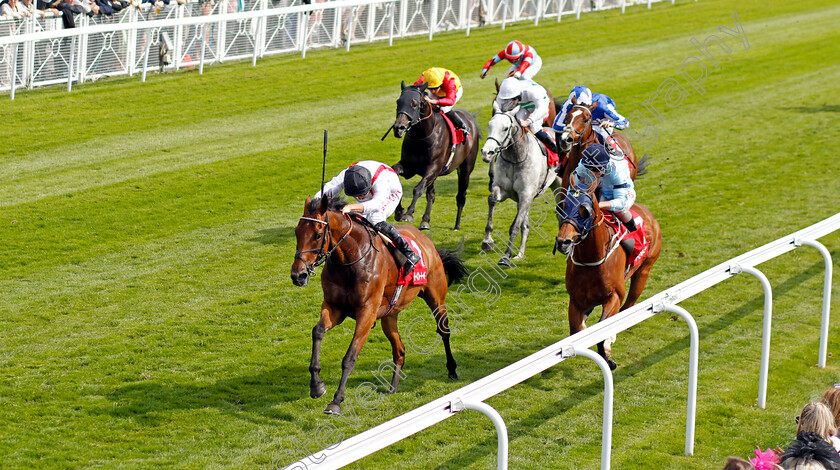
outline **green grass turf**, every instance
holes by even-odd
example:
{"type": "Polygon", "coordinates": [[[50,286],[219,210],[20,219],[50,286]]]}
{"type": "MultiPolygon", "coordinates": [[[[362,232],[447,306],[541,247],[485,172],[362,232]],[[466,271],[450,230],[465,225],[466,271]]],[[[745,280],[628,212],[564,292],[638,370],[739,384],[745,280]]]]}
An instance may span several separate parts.
{"type": "MultiPolygon", "coordinates": [[[[689,93],[677,108],[658,102],[657,143],[637,151],[654,157],[650,174],[637,182],[638,200],[652,208],[664,231],[664,248],[644,295],[656,293],[712,266],[836,213],[837,171],[833,161],[840,90],[840,66],[831,46],[840,42],[840,6],[832,0],[781,2],[711,0],[589,14],[575,20],[479,28],[466,37],[460,32],[355,47],[350,51],[309,51],[307,59],[289,56],[209,67],[204,75],[188,72],[83,84],[67,95],[61,87],[23,92],[1,107],[3,148],[0,162],[0,458],[3,468],[266,468],[296,440],[312,439],[318,426],[331,421],[348,437],[424,404],[567,336],[564,257],[551,255],[551,240],[532,233],[527,259],[498,283],[502,295],[492,306],[473,294],[464,296],[472,310],[452,335],[461,380],[447,380],[442,347],[427,355],[409,351],[401,389],[348,425],[322,414],[338,382],[341,360],[352,334],[352,319],[326,335],[322,359],[328,394],[319,400],[308,399],[309,334],[317,318],[321,296],[320,284],[293,288],[288,275],[294,252],[294,228],[305,197],[319,188],[322,128],[330,129],[329,175],[362,157],[396,163],[401,141],[378,139],[393,120],[400,80],[412,81],[431,64],[455,69],[466,86],[461,106],[476,113],[485,132],[493,83],[477,79],[482,63],[513,37],[534,45],[545,61],[538,79],[561,97],[580,82],[614,97],[625,116],[638,109],[650,119],[642,104],[665,78],[676,78],[689,93]],[[701,96],[675,71],[687,57],[700,55],[688,39],[718,34],[733,50],[708,71],[701,96]],[[735,9],[746,32],[750,49],[716,27],[732,27],[735,9]]],[[[796,412],[839,379],[837,357],[829,357],[827,369],[816,368],[823,261],[814,249],[804,248],[761,265],[774,287],[774,314],[767,410],[756,408],[762,301],[760,285],[742,275],[682,303],[698,320],[701,347],[695,456],[683,456],[688,334],[682,321],[662,314],[620,335],[613,349],[617,363],[612,468],[719,469],[727,455],[748,456],[754,447],[784,445],[793,435],[796,412]]],[[[602,380],[591,362],[575,358],[487,401],[507,420],[512,468],[598,469],[600,459],[602,380]]],[[[354,464],[352,468],[493,468],[497,442],[490,421],[468,411],[354,464]]],[[[464,240],[468,267],[490,269],[479,248],[486,217],[487,165],[479,162],[473,175],[462,231],[453,233],[455,178],[439,180],[431,237],[447,249],[464,240]]],[[[376,330],[362,352],[348,387],[371,381],[379,363],[391,357],[387,340],[376,330]]],[[[496,227],[504,232],[513,217],[513,205],[507,201],[497,210],[496,227]]],[[[401,327],[426,310],[418,303],[402,314],[401,327]]],[[[840,234],[822,239],[838,262],[840,234]]],[[[834,320],[828,352],[837,352],[840,324],[834,320]]],[[[432,341],[431,327],[415,341],[432,341]]],[[[502,63],[489,75],[502,76],[502,63]]]]}

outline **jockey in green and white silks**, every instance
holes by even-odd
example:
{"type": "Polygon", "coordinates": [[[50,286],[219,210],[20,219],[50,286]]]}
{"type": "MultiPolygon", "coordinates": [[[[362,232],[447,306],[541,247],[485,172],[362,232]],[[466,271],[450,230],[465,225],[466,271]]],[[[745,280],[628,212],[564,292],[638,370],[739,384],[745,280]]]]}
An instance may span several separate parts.
{"type": "Polygon", "coordinates": [[[543,127],[544,120],[548,117],[550,100],[546,91],[543,87],[531,80],[508,77],[501,83],[496,101],[502,112],[508,112],[520,106],[515,116],[521,126],[530,129],[533,134],[551,150],[556,152],[556,144],[543,127]]]}
{"type": "Polygon", "coordinates": [[[573,173],[575,181],[580,185],[588,186],[596,176],[600,178],[601,195],[599,199],[599,207],[603,210],[608,210],[615,213],[629,231],[634,232],[637,228],[630,209],[635,202],[636,195],[633,181],[630,174],[630,170],[625,159],[612,159],[603,144],[595,143],[584,149],[582,159],[573,173]]]}

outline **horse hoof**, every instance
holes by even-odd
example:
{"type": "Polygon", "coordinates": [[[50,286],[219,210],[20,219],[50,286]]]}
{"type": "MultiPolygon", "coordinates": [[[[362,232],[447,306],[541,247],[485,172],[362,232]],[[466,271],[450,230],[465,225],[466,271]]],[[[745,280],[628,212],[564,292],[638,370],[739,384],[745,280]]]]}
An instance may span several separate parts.
{"type": "Polygon", "coordinates": [[[431,230],[431,226],[429,223],[429,222],[424,221],[419,225],[419,229],[422,230],[431,230]]]}
{"type": "Polygon", "coordinates": [[[453,230],[454,231],[460,231],[460,225],[456,225],[453,230]]]}
{"type": "Polygon", "coordinates": [[[450,378],[448,379],[457,380],[458,378],[458,377],[457,373],[453,371],[454,372],[450,372],[448,376],[450,378]]]}
{"type": "Polygon", "coordinates": [[[326,393],[326,388],[324,384],[320,383],[315,386],[310,386],[310,394],[311,398],[316,399],[322,396],[326,393]]]}
{"type": "Polygon", "coordinates": [[[324,411],[325,414],[330,414],[338,416],[341,416],[341,409],[340,405],[332,403],[330,403],[326,408],[324,411]]]}
{"type": "Polygon", "coordinates": [[[525,259],[525,255],[523,254],[521,255],[517,255],[512,259],[515,260],[523,260],[525,259]]]}
{"type": "Polygon", "coordinates": [[[506,256],[504,257],[503,257],[498,261],[498,265],[509,267],[511,266],[511,259],[506,256]]]}
{"type": "Polygon", "coordinates": [[[402,222],[414,223],[414,219],[413,216],[409,215],[403,215],[399,220],[402,222]]]}
{"type": "Polygon", "coordinates": [[[494,243],[492,242],[487,242],[483,241],[481,247],[482,251],[488,252],[494,249],[494,243]]]}
{"type": "Polygon", "coordinates": [[[610,370],[614,370],[618,367],[617,366],[616,362],[611,359],[607,359],[607,362],[610,368],[610,370]]]}

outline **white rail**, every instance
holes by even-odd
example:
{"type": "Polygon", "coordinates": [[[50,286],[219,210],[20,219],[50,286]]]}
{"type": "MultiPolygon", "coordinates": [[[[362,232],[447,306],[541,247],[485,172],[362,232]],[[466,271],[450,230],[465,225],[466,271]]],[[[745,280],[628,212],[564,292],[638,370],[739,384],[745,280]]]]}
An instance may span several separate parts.
{"type": "MultiPolygon", "coordinates": [[[[769,283],[755,266],[804,245],[817,247],[824,256],[826,274],[823,301],[820,349],[820,368],[825,366],[825,350],[822,346],[827,340],[831,279],[831,259],[827,249],[814,240],[840,229],[840,213],[820,222],[731,259],[661,292],[626,310],[520,360],[498,371],[409,412],[343,441],[330,449],[325,449],[307,458],[290,464],[293,469],[296,464],[319,469],[337,469],[358,460],[450,417],[461,409],[452,403],[480,403],[585,350],[663,311],[675,312],[687,320],[691,333],[685,454],[692,455],[693,449],[697,377],[698,337],[696,324],[689,314],[676,304],[742,272],[750,273],[762,279],[765,295],[762,361],[759,389],[759,404],[763,408],[766,389],[772,298],[769,283]]],[[[601,469],[609,469],[612,400],[612,393],[605,391],[605,418],[601,469]],[[609,412],[610,426],[605,423],[609,412]]]]}
{"type": "Polygon", "coordinates": [[[486,24],[500,24],[503,29],[507,22],[539,19],[580,13],[582,9],[596,11],[624,7],[626,0],[538,0],[531,2],[516,0],[339,0],[294,6],[299,0],[226,0],[214,3],[190,0],[185,4],[167,7],[159,11],[145,6],[140,10],[132,6],[111,17],[78,15],[78,28],[63,29],[60,17],[39,18],[35,15],[22,20],[0,20],[0,90],[8,90],[14,100],[16,89],[66,83],[70,92],[73,84],[106,76],[131,75],[142,71],[141,80],[145,81],[147,68],[159,67],[163,71],[197,66],[202,74],[206,62],[213,63],[250,58],[253,66],[264,55],[298,52],[304,57],[311,48],[344,47],[349,51],[350,45],[387,39],[391,45],[394,37],[425,35],[431,40],[435,33],[452,29],[465,30],[486,24]],[[173,60],[167,63],[158,52],[162,45],[169,49],[173,60]],[[274,7],[275,2],[292,3],[292,6],[274,7]],[[173,40],[169,43],[160,39],[164,33],[173,40]],[[233,11],[232,6],[235,2],[242,11],[233,11]]]}

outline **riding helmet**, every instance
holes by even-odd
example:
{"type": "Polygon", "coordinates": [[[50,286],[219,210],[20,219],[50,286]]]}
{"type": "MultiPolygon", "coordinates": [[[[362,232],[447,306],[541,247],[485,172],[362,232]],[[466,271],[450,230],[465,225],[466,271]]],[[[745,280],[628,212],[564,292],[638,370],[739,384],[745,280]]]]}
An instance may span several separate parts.
{"type": "Polygon", "coordinates": [[[344,178],[344,190],[346,195],[352,197],[359,197],[365,195],[372,188],[371,174],[369,170],[359,165],[354,165],[346,170],[344,178]]]}
{"type": "Polygon", "coordinates": [[[524,52],[525,46],[519,41],[516,40],[509,42],[505,49],[505,55],[508,60],[516,60],[520,58],[524,52]]]}
{"type": "Polygon", "coordinates": [[[576,99],[576,104],[584,106],[590,106],[592,103],[592,93],[590,89],[585,86],[579,85],[574,87],[569,96],[569,100],[576,99]]]}
{"type": "Polygon", "coordinates": [[[437,88],[441,86],[443,82],[444,76],[444,72],[441,68],[434,67],[430,68],[423,72],[423,82],[427,84],[429,88],[437,88]]]}
{"type": "Polygon", "coordinates": [[[610,160],[610,156],[603,144],[595,143],[584,149],[582,159],[583,166],[593,171],[600,171],[605,173],[607,169],[610,160]]]}

